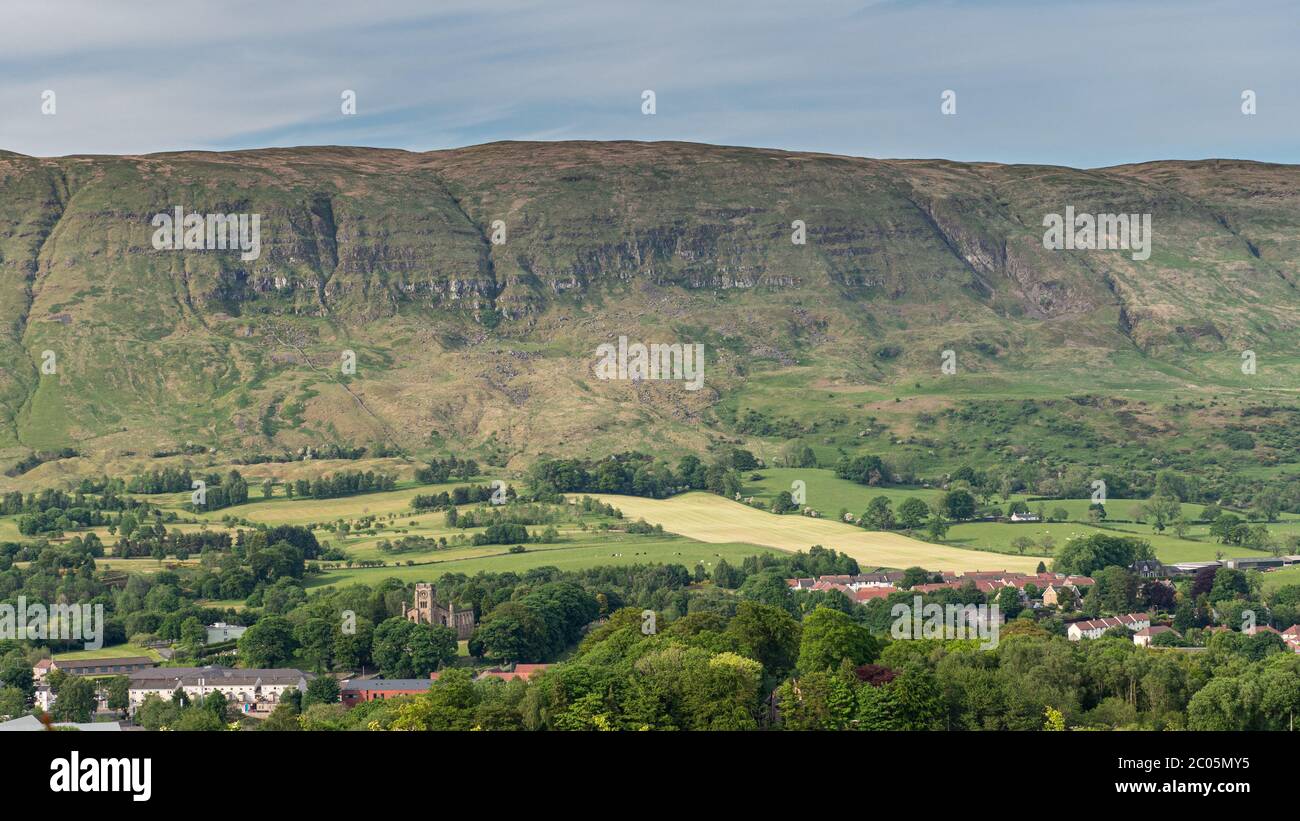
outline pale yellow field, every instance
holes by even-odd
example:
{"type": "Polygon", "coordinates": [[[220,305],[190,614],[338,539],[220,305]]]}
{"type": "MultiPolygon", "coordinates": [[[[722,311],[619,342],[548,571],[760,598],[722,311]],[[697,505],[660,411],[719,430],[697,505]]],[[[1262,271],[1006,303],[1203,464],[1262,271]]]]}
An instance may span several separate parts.
{"type": "Polygon", "coordinates": [[[1043,557],[997,554],[932,544],[892,533],[870,531],[829,520],[793,515],[778,516],[709,493],[695,492],[661,500],[615,495],[600,496],[601,500],[618,508],[631,520],[642,519],[652,524],[660,524],[667,530],[705,543],[746,542],[790,551],[805,550],[816,544],[842,552],[856,559],[863,568],[885,567],[902,568],[918,565],[930,570],[968,571],[981,570],[1007,570],[1033,572],[1039,561],[1051,561],[1043,557]]]}

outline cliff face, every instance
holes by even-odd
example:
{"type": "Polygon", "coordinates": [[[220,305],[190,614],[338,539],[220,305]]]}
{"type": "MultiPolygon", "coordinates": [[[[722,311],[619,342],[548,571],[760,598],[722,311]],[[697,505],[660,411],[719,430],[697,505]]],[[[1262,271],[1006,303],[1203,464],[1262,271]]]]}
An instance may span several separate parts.
{"type": "Polygon", "coordinates": [[[718,403],[742,404],[760,375],[796,367],[801,378],[770,391],[830,383],[883,384],[929,370],[939,349],[969,350],[969,367],[991,373],[1044,361],[1066,347],[1091,360],[1137,351],[1158,372],[1200,355],[1291,346],[1300,338],[1300,168],[1225,161],[1165,162],[1098,170],[865,159],[672,143],[504,143],[422,154],[376,149],[327,148],[43,159],[0,152],[0,440],[8,454],[69,444],[146,451],[186,439],[235,447],[389,439],[415,447],[455,439],[496,441],[515,453],[559,446],[579,435],[616,450],[632,425],[682,445],[703,437],[718,403]],[[665,384],[618,386],[591,379],[594,347],[621,335],[652,341],[703,341],[712,348],[706,390],[688,395],[665,384]],[[1128,252],[1044,250],[1042,218],[1068,206],[1080,213],[1151,213],[1155,232],[1149,260],[1134,260],[1128,252]],[[261,256],[244,262],[238,251],[154,249],[152,218],[180,206],[189,213],[260,213],[261,256]],[[339,370],[343,350],[357,352],[357,374],[339,370]],[[806,224],[806,245],[791,243],[793,221],[806,224]],[[41,374],[43,352],[55,353],[56,372],[41,374]]]}

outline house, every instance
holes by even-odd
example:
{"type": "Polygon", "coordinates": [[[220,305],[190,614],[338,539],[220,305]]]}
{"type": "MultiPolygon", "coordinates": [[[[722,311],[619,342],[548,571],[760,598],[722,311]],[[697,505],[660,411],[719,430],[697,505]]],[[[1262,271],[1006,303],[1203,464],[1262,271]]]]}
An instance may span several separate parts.
{"type": "Polygon", "coordinates": [[[1166,575],[1166,571],[1164,565],[1157,559],[1144,559],[1136,561],[1129,569],[1140,578],[1149,579],[1162,577],[1166,575]]]}
{"type": "Polygon", "coordinates": [[[881,587],[870,586],[868,587],[862,587],[854,591],[852,598],[859,603],[864,603],[873,599],[882,598],[886,598],[899,590],[893,586],[881,587]]]}
{"type": "Polygon", "coordinates": [[[1175,636],[1181,638],[1181,635],[1170,627],[1161,625],[1155,625],[1139,629],[1133,636],[1134,644],[1145,647],[1150,647],[1153,637],[1165,633],[1171,633],[1175,636]]]}
{"type": "MultiPolygon", "coordinates": [[[[39,677],[43,679],[49,671],[57,669],[69,675],[82,676],[99,676],[122,675],[155,667],[158,663],[149,657],[108,657],[102,658],[70,660],[52,659],[39,677]]],[[[34,670],[34,675],[44,662],[43,659],[34,670]]]]}
{"type": "Polygon", "coordinates": [[[137,671],[130,675],[129,696],[130,709],[133,713],[150,694],[168,701],[179,687],[191,698],[201,698],[213,692],[221,692],[232,705],[237,705],[246,713],[270,711],[279,703],[286,691],[295,689],[305,693],[308,680],[314,675],[291,668],[253,669],[237,669],[209,665],[204,667],[156,668],[137,671]]]}
{"type": "Polygon", "coordinates": [[[217,622],[206,627],[207,633],[206,644],[211,645],[223,643],[233,640],[238,640],[248,628],[246,626],[232,625],[222,622],[217,622]]]}
{"type": "Polygon", "coordinates": [[[1296,624],[1282,631],[1281,635],[1288,648],[1296,653],[1300,653],[1300,624],[1296,624]]]}
{"type": "Polygon", "coordinates": [[[51,668],[53,661],[49,658],[43,658],[33,668],[33,679],[38,683],[43,681],[51,668]]]}
{"type": "Polygon", "coordinates": [[[359,679],[340,682],[340,695],[342,703],[350,708],[364,702],[408,695],[417,695],[428,691],[432,685],[430,679],[359,679]]]}
{"type": "Polygon", "coordinates": [[[1067,590],[1072,592],[1073,596],[1072,601],[1078,601],[1082,598],[1077,585],[1065,583],[1049,583],[1042,593],[1042,600],[1045,605],[1060,606],[1060,601],[1061,593],[1067,590]]]}
{"type": "Polygon", "coordinates": [[[1072,641],[1078,641],[1084,638],[1093,639],[1099,638],[1109,629],[1121,626],[1135,632],[1151,626],[1151,618],[1149,614],[1128,614],[1115,617],[1105,617],[1097,619],[1074,622],[1067,627],[1067,636],[1072,641]]]}
{"type": "Polygon", "coordinates": [[[1010,518],[1010,522],[1040,522],[1041,518],[1039,515],[1027,512],[1023,513],[1017,512],[1013,512],[1010,518]]]}

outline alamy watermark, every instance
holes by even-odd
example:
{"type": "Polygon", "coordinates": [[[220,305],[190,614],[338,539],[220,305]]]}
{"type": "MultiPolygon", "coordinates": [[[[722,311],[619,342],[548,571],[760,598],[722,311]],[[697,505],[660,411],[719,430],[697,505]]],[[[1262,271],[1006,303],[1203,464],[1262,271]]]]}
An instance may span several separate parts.
{"type": "Polygon", "coordinates": [[[58,604],[28,603],[26,597],[19,595],[16,604],[0,603],[0,640],[44,640],[83,641],[85,650],[98,650],[104,646],[104,608],[102,604],[58,604]]]}
{"type": "Polygon", "coordinates": [[[1064,215],[1051,213],[1044,216],[1042,224],[1047,229],[1043,236],[1043,248],[1050,250],[1132,250],[1132,260],[1143,261],[1149,259],[1151,252],[1152,214],[1103,214],[1075,213],[1074,206],[1066,206],[1064,215]]]}
{"type": "Polygon", "coordinates": [[[240,250],[242,261],[253,261],[260,257],[261,249],[260,226],[261,214],[217,214],[185,213],[183,206],[175,206],[174,214],[162,213],[156,214],[150,223],[157,229],[152,236],[152,245],[155,250],[240,250]]]}
{"type": "Polygon", "coordinates": [[[596,352],[600,358],[595,367],[595,375],[602,380],[669,380],[684,381],[686,390],[695,391],[702,387],[704,376],[704,343],[643,344],[638,342],[629,344],[626,336],[620,336],[617,345],[606,343],[599,345],[596,352]]]}

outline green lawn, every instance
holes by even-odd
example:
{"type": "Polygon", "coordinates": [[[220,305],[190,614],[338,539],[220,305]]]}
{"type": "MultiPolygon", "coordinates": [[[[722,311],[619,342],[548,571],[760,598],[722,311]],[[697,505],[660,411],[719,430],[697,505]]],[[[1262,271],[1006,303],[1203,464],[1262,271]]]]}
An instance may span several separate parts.
{"type": "Polygon", "coordinates": [[[1295,565],[1288,567],[1263,573],[1263,589],[1268,592],[1286,585],[1300,585],[1300,565],[1295,565]]]}
{"type": "Polygon", "coordinates": [[[433,581],[445,573],[464,573],[470,575],[478,573],[522,572],[536,567],[554,566],[564,570],[576,570],[605,565],[676,563],[691,569],[701,561],[710,569],[721,557],[736,566],[747,557],[764,553],[781,554],[779,550],[745,543],[710,544],[677,537],[626,537],[625,541],[528,546],[528,552],[521,554],[505,554],[502,546],[494,546],[499,555],[446,559],[435,563],[409,567],[392,565],[376,568],[336,568],[304,581],[307,588],[356,583],[372,585],[383,579],[392,577],[404,581],[433,581]]]}
{"type": "Polygon", "coordinates": [[[63,653],[56,653],[53,657],[57,660],[81,660],[106,658],[146,656],[156,661],[161,661],[162,657],[155,650],[128,643],[124,643],[95,650],[85,650],[63,653]]]}

